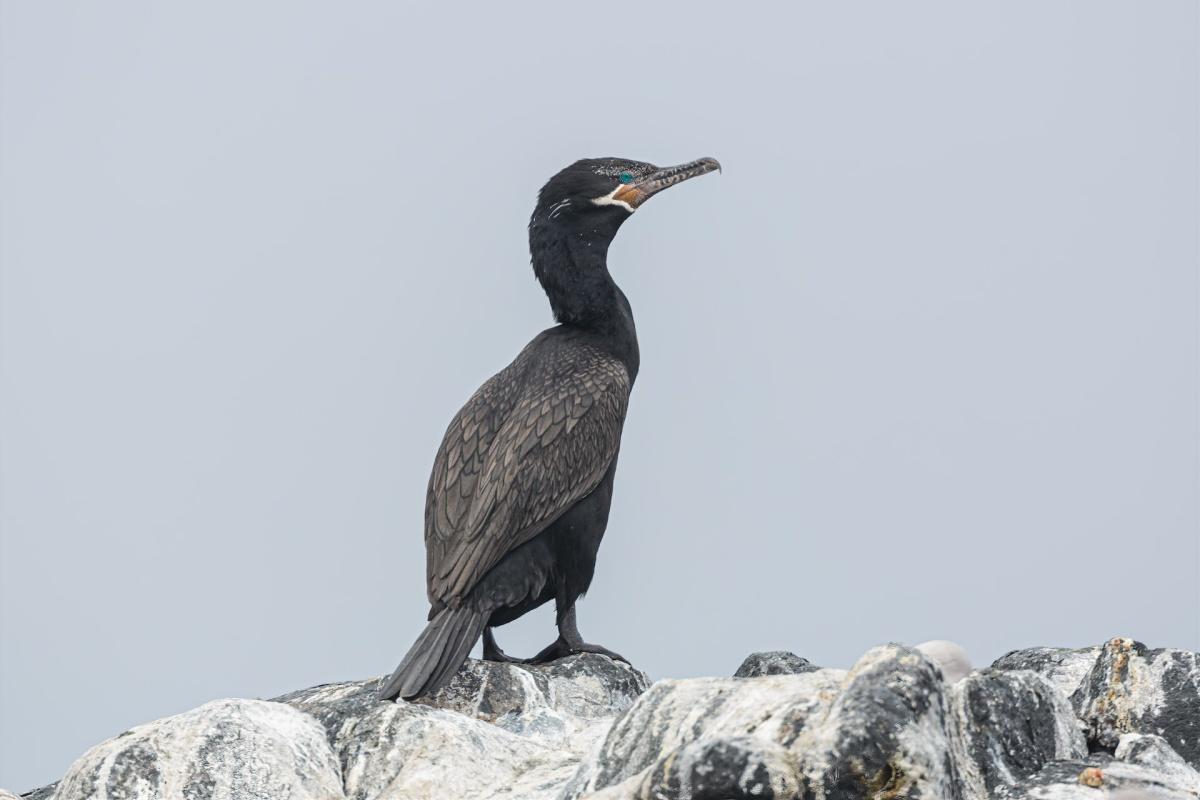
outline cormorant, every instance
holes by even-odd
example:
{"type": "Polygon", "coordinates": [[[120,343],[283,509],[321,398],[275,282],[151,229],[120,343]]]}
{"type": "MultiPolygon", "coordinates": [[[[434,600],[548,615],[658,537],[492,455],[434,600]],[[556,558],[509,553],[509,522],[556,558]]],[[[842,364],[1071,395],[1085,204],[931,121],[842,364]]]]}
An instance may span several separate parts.
{"type": "Polygon", "coordinates": [[[541,663],[584,651],[622,657],[580,637],[574,603],[590,586],[599,544],[606,528],[621,437],[630,391],[639,370],[638,344],[630,304],[607,270],[607,249],[621,225],[644,201],[667,187],[721,168],[716,159],[706,158],[667,168],[621,158],[582,159],[554,175],[541,190],[528,228],[532,265],[559,324],[535,336],[510,365],[482,385],[450,423],[435,459],[427,491],[425,526],[429,622],[379,693],[381,698],[414,698],[436,690],[453,677],[482,633],[486,660],[515,661],[497,647],[491,628],[508,623],[553,598],[556,602],[558,638],[528,662],[541,663]]]}

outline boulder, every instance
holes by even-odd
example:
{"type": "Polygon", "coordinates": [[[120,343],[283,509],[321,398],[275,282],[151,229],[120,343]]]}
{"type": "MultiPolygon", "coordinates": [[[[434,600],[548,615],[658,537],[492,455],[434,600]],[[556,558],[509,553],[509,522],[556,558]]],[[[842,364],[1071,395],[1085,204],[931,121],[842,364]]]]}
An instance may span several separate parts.
{"type": "Polygon", "coordinates": [[[191,711],[134,728],[89,750],[72,765],[52,795],[57,800],[156,800],[175,797],[260,799],[333,800],[343,797],[340,769],[321,726],[311,716],[284,705],[265,701],[232,699],[211,702],[191,711]]]}
{"type": "Polygon", "coordinates": [[[1200,767],[1200,655],[1188,651],[1167,649],[1149,650],[1141,643],[1125,638],[1114,638],[1106,644],[1072,697],[1077,713],[1083,722],[1090,748],[1113,753],[1125,733],[1147,733],[1161,736],[1170,747],[1194,767],[1200,767]]]}
{"type": "Polygon", "coordinates": [[[1071,704],[1046,677],[1030,671],[987,670],[968,675],[949,690],[948,709],[955,761],[964,798],[987,800],[1000,788],[1016,786],[1052,761],[1084,758],[1087,754],[1086,744],[1071,704]]]}
{"type": "Polygon", "coordinates": [[[276,700],[313,716],[324,726],[329,743],[342,766],[345,796],[353,800],[394,797],[416,800],[439,798],[492,798],[501,791],[515,798],[552,798],[573,773],[582,757],[605,733],[615,717],[630,706],[648,684],[644,675],[626,664],[586,653],[544,667],[469,660],[448,686],[417,702],[381,702],[376,695],[382,679],[320,686],[282,696],[276,700]]]}
{"type": "Polygon", "coordinates": [[[1123,762],[1141,766],[1153,771],[1162,781],[1180,789],[1193,792],[1200,798],[1200,772],[1192,768],[1162,737],[1151,734],[1124,734],[1120,738],[1115,751],[1116,759],[1123,762]]]}
{"type": "Polygon", "coordinates": [[[997,659],[992,665],[993,670],[1027,670],[1039,673],[1052,682],[1065,696],[1070,697],[1079,687],[1091,669],[1101,651],[1101,647],[1079,648],[1058,648],[1039,647],[1012,651],[997,659]]]}
{"type": "Polygon", "coordinates": [[[764,676],[753,680],[707,678],[657,681],[610,729],[601,747],[583,764],[562,793],[563,800],[588,797],[601,790],[611,790],[601,797],[664,798],[694,797],[700,789],[715,797],[787,797],[794,793],[800,778],[787,753],[809,721],[827,709],[846,673],[836,670],[821,670],[795,675],[764,676]]]}
{"type": "Polygon", "coordinates": [[[865,797],[933,797],[951,800],[961,797],[951,754],[941,670],[916,649],[889,644],[869,651],[850,670],[840,691],[823,715],[804,726],[793,748],[804,774],[806,789],[812,796],[834,800],[859,800],[865,797]]]}
{"type": "Polygon", "coordinates": [[[799,674],[815,671],[819,668],[806,659],[787,651],[754,652],[746,657],[735,673],[733,677],[758,677],[766,675],[799,674]]]}
{"type": "Polygon", "coordinates": [[[1083,759],[1051,762],[1017,786],[1000,788],[994,796],[998,800],[1195,800],[1199,795],[1177,776],[1163,773],[1143,765],[1124,762],[1100,752],[1083,759]]]}

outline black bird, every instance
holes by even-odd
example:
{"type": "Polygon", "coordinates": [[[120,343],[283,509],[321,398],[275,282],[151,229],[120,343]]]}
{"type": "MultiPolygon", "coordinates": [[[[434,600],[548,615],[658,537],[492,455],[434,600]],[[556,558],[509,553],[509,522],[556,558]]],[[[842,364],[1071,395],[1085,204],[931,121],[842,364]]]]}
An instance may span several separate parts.
{"type": "Polygon", "coordinates": [[[514,661],[497,647],[491,628],[510,622],[553,598],[556,602],[558,638],[528,662],[541,663],[584,651],[621,657],[582,638],[577,628],[575,602],[590,586],[598,548],[607,524],[621,435],[630,392],[639,368],[639,349],[630,304],[607,270],[607,251],[621,224],[652,195],[683,181],[721,168],[711,157],[668,168],[620,158],[583,159],[562,170],[544,185],[528,227],[532,264],[558,324],[535,337],[510,365],[486,382],[450,422],[436,457],[428,487],[425,518],[429,623],[381,690],[380,698],[414,698],[441,688],[457,671],[482,633],[485,660],[514,661]]]}

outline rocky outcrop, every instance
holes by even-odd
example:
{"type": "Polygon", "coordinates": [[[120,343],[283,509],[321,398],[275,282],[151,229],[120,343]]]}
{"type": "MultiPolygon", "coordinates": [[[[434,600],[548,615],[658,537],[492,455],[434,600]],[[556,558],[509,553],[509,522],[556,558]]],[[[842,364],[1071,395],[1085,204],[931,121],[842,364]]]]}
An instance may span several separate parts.
{"type": "Polygon", "coordinates": [[[486,798],[502,796],[551,800],[574,773],[580,761],[619,714],[629,708],[649,684],[643,674],[625,664],[594,655],[582,655],[540,667],[470,661],[445,688],[417,703],[378,701],[376,693],[382,680],[326,685],[289,694],[276,699],[317,719],[325,729],[332,752],[342,766],[345,797],[354,800],[378,798],[486,798]]]}
{"type": "Polygon", "coordinates": [[[163,798],[259,798],[389,800],[524,798],[531,800],[649,800],[922,798],[926,800],[980,800],[1127,797],[1200,799],[1199,749],[1200,697],[1195,653],[1152,649],[1118,638],[1099,648],[1077,650],[1036,649],[1009,653],[987,669],[971,671],[965,653],[954,644],[874,647],[848,671],[817,667],[792,653],[757,653],[747,658],[735,677],[649,681],[633,667],[596,655],[575,656],[543,667],[470,661],[448,686],[417,703],[380,702],[375,695],[381,679],[323,685],[268,700],[224,700],[133,729],[86,752],[50,792],[56,800],[163,798]]]}

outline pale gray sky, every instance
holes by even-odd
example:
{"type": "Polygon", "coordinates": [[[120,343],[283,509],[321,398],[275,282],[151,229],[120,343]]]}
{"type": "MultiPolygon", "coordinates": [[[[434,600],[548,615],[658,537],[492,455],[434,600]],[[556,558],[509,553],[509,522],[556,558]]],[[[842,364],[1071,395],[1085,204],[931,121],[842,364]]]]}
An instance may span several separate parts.
{"type": "MultiPolygon", "coordinates": [[[[0,784],[19,791],[56,779],[85,748],[130,726],[223,696],[256,696],[390,671],[424,622],[422,513],[427,473],[446,422],[468,395],[552,320],[528,265],[524,225],[543,180],[576,157],[616,155],[666,164],[712,154],[726,169],[649,202],[620,233],[609,262],[636,310],[644,360],[626,428],[612,518],[580,629],[657,677],[732,673],[747,651],[785,647],[824,665],[846,665],[877,642],[951,638],[982,664],[1019,645],[1082,645],[1125,634],[1155,645],[1200,649],[1197,435],[1198,13],[1195,0],[742,4],[442,4],[418,13],[392,2],[12,3],[3,3],[0,265],[2,269],[0,784]]],[[[507,651],[529,655],[555,636],[546,611],[498,632],[507,651]]]]}

